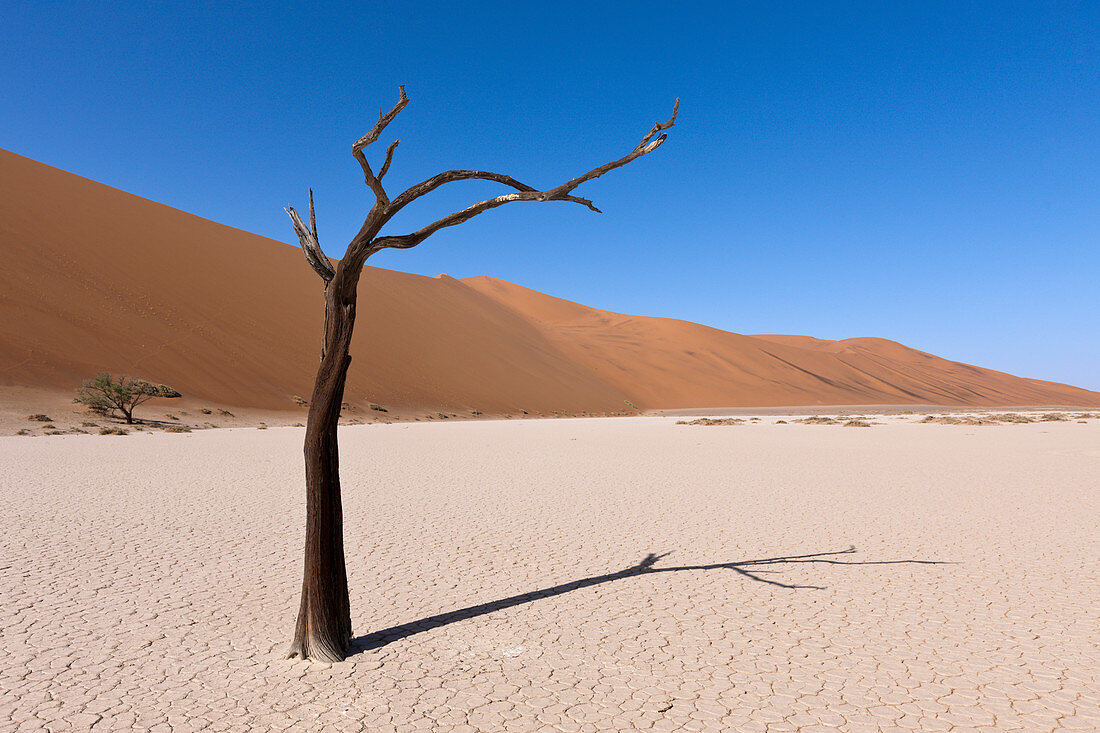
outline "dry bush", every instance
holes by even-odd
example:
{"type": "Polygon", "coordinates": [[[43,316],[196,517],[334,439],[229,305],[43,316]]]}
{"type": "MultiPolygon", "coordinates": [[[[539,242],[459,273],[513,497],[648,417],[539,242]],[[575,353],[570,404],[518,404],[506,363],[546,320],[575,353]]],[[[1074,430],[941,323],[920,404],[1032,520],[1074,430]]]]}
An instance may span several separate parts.
{"type": "Polygon", "coordinates": [[[839,424],[838,420],[834,418],[825,416],[810,416],[810,417],[794,420],[793,422],[798,423],[816,425],[834,425],[839,424]]]}
{"type": "Polygon", "coordinates": [[[701,418],[691,421],[677,421],[676,425],[701,425],[706,426],[729,425],[737,425],[745,423],[744,419],[731,418],[715,419],[711,418],[701,418]]]}

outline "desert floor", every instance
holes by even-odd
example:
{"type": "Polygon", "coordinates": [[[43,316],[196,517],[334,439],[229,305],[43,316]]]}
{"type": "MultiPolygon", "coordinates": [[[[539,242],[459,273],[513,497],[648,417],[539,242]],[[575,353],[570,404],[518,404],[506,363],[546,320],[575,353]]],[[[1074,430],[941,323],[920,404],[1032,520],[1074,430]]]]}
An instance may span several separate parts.
{"type": "Polygon", "coordinates": [[[0,439],[0,730],[291,730],[584,731],[626,729],[743,731],[1100,729],[1100,530],[1100,420],[975,426],[916,423],[914,416],[892,416],[869,428],[761,422],[713,427],[677,425],[672,417],[374,425],[342,428],[347,556],[357,640],[349,661],[335,665],[283,660],[298,603],[304,518],[300,428],[236,429],[177,434],[83,435],[0,439]]]}

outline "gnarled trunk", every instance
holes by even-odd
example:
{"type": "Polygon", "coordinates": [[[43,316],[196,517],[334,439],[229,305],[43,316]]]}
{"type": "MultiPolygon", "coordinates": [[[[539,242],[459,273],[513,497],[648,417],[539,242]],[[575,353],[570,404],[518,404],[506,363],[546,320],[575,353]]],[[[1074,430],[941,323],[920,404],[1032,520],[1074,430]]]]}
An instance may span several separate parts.
{"type": "Polygon", "coordinates": [[[334,662],[345,658],[351,639],[349,599],[343,550],[342,521],[337,440],[337,427],[350,357],[348,351],[354,326],[356,289],[363,265],[372,254],[387,248],[412,249],[440,229],[460,224],[486,211],[517,201],[543,202],[561,201],[581,204],[598,213],[592,202],[571,193],[580,185],[656,150],[667,139],[665,132],[675,124],[679,99],[668,122],[657,122],[630,153],[550,189],[539,190],[504,174],[475,170],[450,170],[436,175],[409,188],[391,201],[381,181],[389,170],[399,140],[388,145],[383,163],[376,176],[364,153],[409,102],[402,85],[398,102],[386,113],[380,111],[377,123],[352,145],[352,152],[362,169],[365,182],[375,195],[375,202],[340,263],[335,270],[319,245],[312,189],[309,193],[309,227],[293,207],[286,208],[308,263],[326,284],[325,342],[309,412],[305,444],[307,491],[307,523],[304,574],[301,604],[293,642],[288,655],[334,662]],[[516,191],[485,200],[444,217],[408,235],[378,236],[382,228],[406,205],[448,183],[470,180],[495,181],[516,191]]]}
{"type": "Polygon", "coordinates": [[[355,283],[340,284],[345,278],[337,277],[326,290],[325,337],[324,348],[309,409],[304,447],[306,474],[306,503],[307,507],[305,555],[301,602],[293,642],[287,655],[332,662],[341,661],[346,657],[352,634],[348,588],[343,545],[342,510],[337,431],[350,357],[349,350],[355,318],[355,283]]]}

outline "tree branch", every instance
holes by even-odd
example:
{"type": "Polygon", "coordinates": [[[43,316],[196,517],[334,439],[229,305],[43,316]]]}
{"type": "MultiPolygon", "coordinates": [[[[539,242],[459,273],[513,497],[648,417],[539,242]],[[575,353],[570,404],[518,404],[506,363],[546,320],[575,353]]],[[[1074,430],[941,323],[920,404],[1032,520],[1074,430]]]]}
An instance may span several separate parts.
{"type": "Polygon", "coordinates": [[[545,200],[543,192],[533,191],[507,194],[475,204],[441,219],[411,234],[398,236],[387,236],[376,238],[372,244],[375,249],[391,248],[404,249],[415,247],[439,229],[460,224],[481,213],[513,201],[528,201],[545,200]]]}
{"type": "Polygon", "coordinates": [[[328,259],[323,253],[318,243],[312,188],[309,192],[310,216],[310,228],[307,229],[299,214],[294,208],[289,206],[284,209],[290,217],[294,228],[307,261],[327,285],[336,274],[328,259]]]}
{"type": "Polygon", "coordinates": [[[384,163],[377,176],[379,182],[383,178],[388,171],[391,163],[393,154],[400,141],[398,138],[388,147],[384,163]]]}
{"type": "Polygon", "coordinates": [[[314,203],[313,193],[311,187],[309,190],[308,188],[309,194],[310,224],[310,231],[314,241],[318,241],[314,203]]]}
{"type": "Polygon", "coordinates": [[[561,194],[567,194],[584,182],[597,178],[610,171],[623,166],[657,149],[668,137],[662,132],[674,126],[675,120],[678,113],[679,100],[677,97],[671,117],[664,123],[657,122],[654,126],[628,155],[599,167],[569,181],[548,193],[555,197],[561,194]],[[663,133],[650,143],[654,135],[659,132],[663,133]]]}
{"type": "MultiPolygon", "coordinates": [[[[387,220],[411,202],[423,196],[448,183],[466,180],[486,180],[501,183],[522,192],[535,192],[536,188],[520,182],[510,176],[486,171],[468,170],[451,170],[436,175],[411,187],[394,199],[387,211],[387,220]]],[[[577,197],[566,196],[559,199],[584,205],[597,213],[602,213],[590,200],[577,197]]]]}
{"type": "Polygon", "coordinates": [[[406,95],[404,85],[399,88],[400,93],[399,100],[388,113],[379,112],[379,118],[370,131],[356,141],[352,147],[353,155],[359,162],[364,173],[365,181],[375,194],[377,201],[385,205],[390,201],[381,183],[381,178],[388,168],[396,143],[392,144],[387,152],[386,161],[380,174],[375,176],[362,150],[375,142],[386,127],[407,104],[409,100],[406,95]]]}
{"type": "Polygon", "coordinates": [[[671,116],[667,122],[657,122],[628,155],[591,170],[552,189],[540,191],[521,183],[506,175],[480,171],[447,171],[414,186],[402,193],[386,210],[386,220],[412,201],[449,182],[476,179],[496,181],[517,189],[518,193],[507,194],[479,202],[436,221],[417,231],[406,235],[380,237],[372,242],[372,249],[392,248],[405,249],[416,246],[440,229],[462,223],[483,212],[514,201],[569,201],[583,204],[595,211],[600,211],[588,200],[572,196],[571,192],[581,184],[627,164],[657,149],[667,137],[663,131],[673,127],[678,111],[679,99],[677,99],[671,116]]]}

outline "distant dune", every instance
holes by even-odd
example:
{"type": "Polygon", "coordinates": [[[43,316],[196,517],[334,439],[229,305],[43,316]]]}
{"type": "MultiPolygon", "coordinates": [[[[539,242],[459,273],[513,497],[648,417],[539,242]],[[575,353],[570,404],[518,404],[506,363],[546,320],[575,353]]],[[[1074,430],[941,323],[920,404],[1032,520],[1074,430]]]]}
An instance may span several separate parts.
{"type": "MultiPolygon", "coordinates": [[[[621,315],[582,306],[492,278],[432,278],[367,267],[359,291],[358,322],[346,399],[353,404],[381,403],[395,412],[449,410],[490,414],[611,412],[623,410],[627,400],[640,409],[849,404],[1028,405],[1100,406],[1100,393],[1055,383],[1026,379],[943,359],[876,337],[823,342],[806,336],[740,335],[678,320],[621,315]]],[[[272,410],[293,409],[296,394],[308,399],[318,358],[322,316],[321,284],[296,247],[224,226],[0,150],[0,398],[29,388],[67,394],[82,380],[100,371],[127,373],[170,384],[189,397],[220,405],[272,410]]]]}

